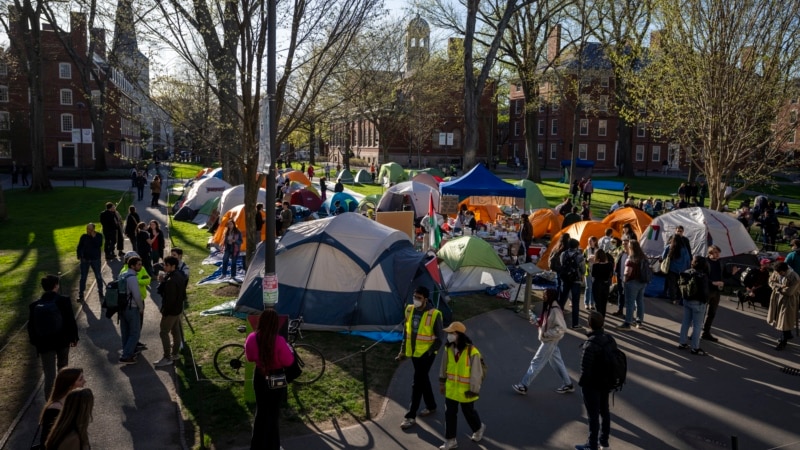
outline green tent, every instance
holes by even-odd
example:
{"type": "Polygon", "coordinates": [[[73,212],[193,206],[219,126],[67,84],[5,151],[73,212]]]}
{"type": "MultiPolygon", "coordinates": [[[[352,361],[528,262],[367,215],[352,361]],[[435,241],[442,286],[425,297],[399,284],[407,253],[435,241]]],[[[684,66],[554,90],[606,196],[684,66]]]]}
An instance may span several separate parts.
{"type": "Polygon", "coordinates": [[[337,181],[341,181],[344,184],[354,184],[355,182],[354,176],[352,174],[349,170],[344,169],[338,174],[337,179],[337,181]]]}
{"type": "Polygon", "coordinates": [[[548,208],[550,207],[546,199],[537,185],[532,181],[527,179],[523,179],[514,184],[516,185],[525,188],[526,192],[525,205],[525,211],[531,211],[543,208],[548,208]]]}
{"type": "Polygon", "coordinates": [[[443,178],[445,177],[445,173],[441,170],[437,168],[427,168],[419,170],[418,169],[417,173],[427,173],[434,176],[439,176],[437,177],[443,178]]]}
{"type": "Polygon", "coordinates": [[[388,178],[389,182],[393,183],[397,183],[401,182],[408,181],[408,176],[405,171],[400,164],[392,162],[381,165],[376,182],[377,181],[383,184],[384,177],[388,178]]]}
{"type": "Polygon", "coordinates": [[[488,287],[494,287],[502,284],[511,285],[513,281],[506,266],[489,243],[476,236],[462,236],[446,242],[437,253],[437,257],[441,260],[439,267],[448,291],[452,293],[481,291],[488,287]]]}
{"type": "Polygon", "coordinates": [[[372,183],[372,177],[370,173],[366,170],[364,169],[360,169],[356,175],[354,181],[357,183],[361,184],[365,184],[372,183]]]}
{"type": "Polygon", "coordinates": [[[365,212],[369,209],[376,210],[382,196],[381,194],[372,194],[366,196],[358,202],[357,212],[365,212]]]}

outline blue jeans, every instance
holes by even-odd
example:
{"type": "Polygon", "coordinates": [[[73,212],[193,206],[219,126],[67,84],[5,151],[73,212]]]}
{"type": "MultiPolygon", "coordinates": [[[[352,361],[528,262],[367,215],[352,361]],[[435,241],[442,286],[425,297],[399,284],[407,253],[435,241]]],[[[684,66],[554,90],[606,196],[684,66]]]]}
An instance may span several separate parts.
{"type": "Polygon", "coordinates": [[[684,345],[687,341],[688,330],[690,325],[693,327],[691,342],[691,349],[698,349],[700,346],[700,338],[702,330],[702,326],[705,314],[707,304],[694,300],[684,300],[684,314],[680,332],[680,343],[684,345]]]}
{"type": "Polygon", "coordinates": [[[536,353],[531,360],[530,365],[526,373],[523,377],[521,383],[527,387],[541,371],[546,363],[549,363],[552,369],[561,377],[564,384],[569,386],[572,382],[565,366],[558,346],[558,341],[541,342],[541,343],[536,353]]]}
{"type": "Polygon", "coordinates": [[[586,275],[585,279],[586,285],[584,296],[584,306],[594,306],[595,304],[594,298],[592,290],[593,277],[590,275],[586,275]]]}
{"type": "Polygon", "coordinates": [[[91,268],[95,276],[99,293],[102,297],[104,283],[101,272],[100,259],[92,260],[81,259],[80,264],[80,272],[79,293],[81,297],[83,297],[85,290],[89,269],[91,268]]]}
{"type": "Polygon", "coordinates": [[[237,273],[237,255],[234,255],[233,252],[226,249],[223,254],[222,269],[222,275],[223,277],[227,276],[227,272],[229,261],[231,266],[231,277],[234,278],[237,273]]]}
{"type": "Polygon", "coordinates": [[[135,349],[140,337],[141,331],[141,321],[140,310],[137,308],[128,308],[119,312],[120,318],[120,331],[123,349],[121,358],[126,359],[134,356],[135,349]]]}
{"type": "Polygon", "coordinates": [[[643,304],[645,283],[637,281],[629,281],[624,283],[625,311],[625,324],[629,325],[633,323],[633,311],[635,306],[637,314],[636,322],[644,322],[644,302],[643,304]]]}
{"type": "Polygon", "coordinates": [[[565,308],[567,297],[571,296],[571,310],[572,326],[576,326],[579,325],[579,308],[578,306],[580,297],[581,285],[577,282],[571,282],[562,281],[560,297],[558,303],[562,310],[565,308]]]}

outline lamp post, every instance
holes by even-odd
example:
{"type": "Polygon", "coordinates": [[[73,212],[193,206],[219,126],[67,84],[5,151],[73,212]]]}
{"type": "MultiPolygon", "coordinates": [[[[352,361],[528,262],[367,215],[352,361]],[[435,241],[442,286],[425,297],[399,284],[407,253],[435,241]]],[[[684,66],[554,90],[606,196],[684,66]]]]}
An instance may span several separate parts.
{"type": "Polygon", "coordinates": [[[83,144],[83,130],[82,126],[83,122],[83,114],[82,112],[85,105],[83,102],[79,102],[75,105],[79,108],[79,130],[80,140],[78,149],[77,154],[77,159],[81,174],[82,182],[82,187],[86,188],[86,182],[84,169],[83,164],[83,159],[81,155],[82,148],[83,144]]]}

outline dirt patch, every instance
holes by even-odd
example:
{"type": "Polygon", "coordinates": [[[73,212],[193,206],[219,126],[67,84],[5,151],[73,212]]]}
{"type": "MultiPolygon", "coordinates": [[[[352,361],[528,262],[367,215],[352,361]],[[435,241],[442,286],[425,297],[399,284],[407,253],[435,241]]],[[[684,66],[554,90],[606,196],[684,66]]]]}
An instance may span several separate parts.
{"type": "Polygon", "coordinates": [[[229,285],[223,285],[214,290],[213,294],[222,297],[231,297],[238,298],[239,292],[241,287],[237,285],[233,285],[227,284],[229,285]]]}

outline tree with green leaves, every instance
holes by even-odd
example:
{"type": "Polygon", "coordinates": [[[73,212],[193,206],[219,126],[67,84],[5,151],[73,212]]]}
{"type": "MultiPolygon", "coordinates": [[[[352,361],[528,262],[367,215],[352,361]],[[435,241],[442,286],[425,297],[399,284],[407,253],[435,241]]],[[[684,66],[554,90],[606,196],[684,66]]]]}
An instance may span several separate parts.
{"type": "Polygon", "coordinates": [[[647,122],[660,123],[663,133],[681,148],[681,155],[690,167],[690,181],[698,171],[705,176],[709,189],[711,209],[722,210],[729,199],[723,195],[727,186],[735,186],[734,196],[752,185],[769,181],[772,175],[793,165],[793,152],[786,148],[794,138],[797,122],[787,117],[787,105],[799,97],[797,71],[800,61],[800,41],[795,37],[800,17],[800,2],[786,2],[778,0],[702,0],[688,3],[676,0],[658,0],[656,4],[660,13],[660,28],[640,76],[631,79],[632,107],[627,112],[630,121],[640,120],[642,110],[646,110],[647,122]]]}

